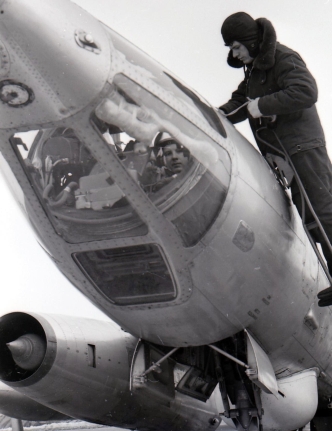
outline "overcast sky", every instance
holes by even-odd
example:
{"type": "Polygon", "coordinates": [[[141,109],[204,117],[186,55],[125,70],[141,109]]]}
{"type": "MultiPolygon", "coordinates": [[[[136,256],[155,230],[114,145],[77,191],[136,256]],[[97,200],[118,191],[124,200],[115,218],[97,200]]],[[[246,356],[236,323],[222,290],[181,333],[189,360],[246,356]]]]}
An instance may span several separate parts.
{"type": "MultiPolygon", "coordinates": [[[[276,29],[279,41],[298,51],[317,80],[319,91],[318,107],[329,147],[332,155],[332,121],[330,117],[332,97],[331,61],[332,29],[332,0],[281,0],[275,1],[257,0],[92,0],[76,0],[75,2],[104,22],[156,59],[202,95],[214,106],[218,106],[225,102],[242,78],[242,70],[231,69],[226,62],[228,50],[223,44],[220,34],[220,27],[224,19],[230,14],[241,10],[251,14],[254,18],[265,17],[272,21],[276,29]]],[[[51,312],[100,318],[104,318],[60,273],[41,249],[23,216],[12,198],[2,177],[0,177],[0,195],[2,199],[0,217],[1,241],[1,288],[0,315],[13,310],[51,312]]],[[[251,133],[246,126],[241,125],[240,130],[252,141],[251,133]]]]}

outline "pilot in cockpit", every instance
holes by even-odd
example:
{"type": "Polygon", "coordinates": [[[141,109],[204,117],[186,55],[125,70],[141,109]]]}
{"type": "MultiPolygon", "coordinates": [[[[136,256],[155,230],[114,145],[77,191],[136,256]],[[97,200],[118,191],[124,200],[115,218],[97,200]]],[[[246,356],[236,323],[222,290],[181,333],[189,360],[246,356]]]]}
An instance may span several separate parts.
{"type": "Polygon", "coordinates": [[[190,153],[184,146],[179,143],[171,136],[167,133],[162,133],[160,137],[156,139],[154,147],[158,150],[157,156],[157,160],[162,160],[161,175],[160,179],[153,187],[152,191],[155,192],[159,190],[170,182],[178,176],[187,166],[190,160],[190,153]]]}

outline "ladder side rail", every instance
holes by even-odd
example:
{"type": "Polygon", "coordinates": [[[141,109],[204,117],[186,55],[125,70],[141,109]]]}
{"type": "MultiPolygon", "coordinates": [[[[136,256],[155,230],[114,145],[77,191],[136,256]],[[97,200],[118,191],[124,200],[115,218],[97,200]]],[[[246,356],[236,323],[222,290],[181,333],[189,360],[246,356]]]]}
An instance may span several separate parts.
{"type": "Polygon", "coordinates": [[[256,134],[257,140],[266,145],[285,158],[293,171],[295,179],[299,188],[301,199],[302,224],[307,236],[322,267],[328,279],[331,286],[332,286],[332,279],[326,264],[317,248],[315,243],[306,225],[305,220],[305,202],[307,204],[309,211],[313,217],[317,224],[317,226],[323,237],[323,240],[327,245],[332,257],[332,248],[331,244],[321,223],[312,206],[306,191],[290,157],[286,151],[282,143],[277,135],[275,131],[270,129],[272,131],[276,139],[282,150],[282,151],[275,147],[259,136],[260,131],[269,129],[267,126],[257,129],[256,134]]]}

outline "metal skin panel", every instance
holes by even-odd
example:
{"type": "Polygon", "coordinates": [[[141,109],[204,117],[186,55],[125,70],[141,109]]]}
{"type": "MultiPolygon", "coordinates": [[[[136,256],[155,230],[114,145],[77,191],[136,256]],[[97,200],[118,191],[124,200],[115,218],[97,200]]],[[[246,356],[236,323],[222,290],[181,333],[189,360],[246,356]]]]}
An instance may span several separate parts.
{"type": "MultiPolygon", "coordinates": [[[[24,380],[8,383],[21,393],[50,408],[72,417],[91,422],[127,428],[153,430],[158,429],[168,431],[172,426],[176,429],[209,430],[217,429],[218,421],[212,423],[213,417],[218,417],[217,392],[206,403],[191,399],[180,393],[169,395],[147,390],[142,394],[130,391],[130,373],[132,357],[138,340],[133,336],[115,328],[112,323],[87,319],[53,315],[39,315],[31,312],[30,316],[37,320],[44,328],[46,339],[55,335],[57,348],[52,368],[37,379],[34,374],[24,380]],[[94,346],[95,362],[89,360],[89,345],[94,346]]],[[[0,324],[0,331],[10,332],[13,322],[20,327],[20,321],[28,315],[24,313],[14,313],[5,316],[5,323],[0,324]]],[[[32,330],[28,328],[24,329],[25,333],[32,330]]],[[[6,349],[2,344],[1,349],[6,349]]]]}
{"type": "Polygon", "coordinates": [[[318,308],[316,297],[317,292],[327,286],[327,280],[302,229],[300,218],[294,206],[290,206],[288,198],[276,184],[271,172],[256,150],[245,143],[244,139],[235,138],[236,134],[231,125],[225,124],[229,137],[233,138],[239,151],[239,171],[237,189],[228,215],[221,229],[204,253],[200,254],[192,271],[193,278],[198,285],[203,285],[206,293],[216,307],[219,307],[232,323],[240,330],[247,327],[268,353],[270,359],[276,373],[283,372],[287,374],[319,365],[321,370],[329,370],[331,358],[329,352],[331,344],[330,311],[318,308]],[[235,233],[242,218],[255,232],[255,245],[250,251],[244,252],[233,244],[231,235],[235,233]],[[305,317],[312,305],[320,328],[313,332],[304,322],[305,317]],[[201,268],[210,268],[208,272],[200,271],[201,268]],[[252,176],[260,178],[258,182],[252,176]]]}
{"type": "Polygon", "coordinates": [[[0,382],[0,408],[1,414],[14,418],[25,420],[39,421],[58,420],[69,419],[68,417],[56,411],[50,409],[25,396],[17,391],[6,385],[2,382],[0,382]]]}
{"type": "Polygon", "coordinates": [[[37,124],[55,121],[65,118],[80,110],[94,99],[102,89],[109,73],[111,45],[102,25],[74,3],[62,0],[55,2],[44,2],[40,0],[29,2],[22,0],[5,0],[2,5],[2,11],[0,19],[0,41],[5,41],[5,46],[9,54],[9,65],[4,74],[1,74],[4,64],[0,68],[0,80],[9,79],[21,83],[29,88],[34,96],[34,100],[25,106],[12,107],[5,103],[0,103],[1,128],[30,124],[37,124]],[[78,29],[83,30],[90,34],[101,48],[102,55],[87,50],[78,46],[75,40],[75,33],[78,29]],[[72,68],[73,59],[77,67],[72,68]],[[51,15],[50,21],[44,18],[51,15]]]}

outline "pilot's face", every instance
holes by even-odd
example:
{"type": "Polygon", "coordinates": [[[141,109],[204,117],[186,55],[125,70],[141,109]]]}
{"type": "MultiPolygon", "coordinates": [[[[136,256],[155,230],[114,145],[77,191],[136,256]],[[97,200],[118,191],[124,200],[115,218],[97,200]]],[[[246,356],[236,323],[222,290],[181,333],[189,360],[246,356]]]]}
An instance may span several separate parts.
{"type": "Polygon", "coordinates": [[[173,143],[164,147],[163,153],[166,166],[169,170],[176,174],[181,173],[183,169],[188,163],[188,157],[185,156],[183,150],[173,143]]]}
{"type": "Polygon", "coordinates": [[[249,52],[247,48],[242,44],[240,42],[234,41],[230,46],[231,51],[232,49],[233,57],[237,58],[245,64],[249,64],[252,63],[253,59],[249,54],[249,52]]]}

